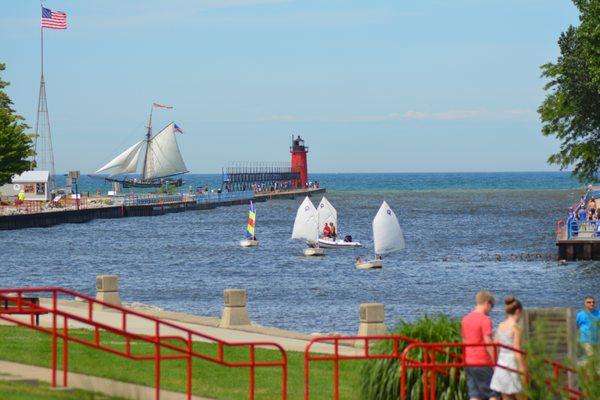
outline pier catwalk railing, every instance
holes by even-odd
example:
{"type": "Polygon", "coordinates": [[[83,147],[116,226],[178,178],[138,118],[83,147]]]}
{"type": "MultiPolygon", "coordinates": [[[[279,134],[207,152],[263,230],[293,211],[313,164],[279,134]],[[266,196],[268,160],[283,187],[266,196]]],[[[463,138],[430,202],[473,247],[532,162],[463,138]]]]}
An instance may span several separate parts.
{"type": "Polygon", "coordinates": [[[289,163],[263,162],[232,162],[231,165],[222,169],[222,186],[234,191],[247,190],[257,186],[261,187],[288,186],[288,188],[295,187],[300,177],[300,173],[292,169],[289,163]]]}
{"type": "Polygon", "coordinates": [[[59,287],[39,287],[37,288],[14,288],[0,289],[0,300],[5,306],[0,308],[0,319],[8,322],[51,335],[51,386],[57,387],[58,353],[59,340],[62,340],[62,386],[68,386],[69,342],[75,343],[133,360],[153,360],[155,368],[155,399],[160,399],[160,386],[161,363],[166,360],[187,359],[187,385],[185,389],[188,399],[192,399],[192,367],[194,358],[227,367],[236,368],[245,368],[249,370],[249,399],[253,400],[255,395],[255,376],[257,368],[281,368],[281,398],[285,400],[287,396],[287,356],[285,350],[277,343],[268,341],[230,342],[190,329],[172,322],[159,319],[145,314],[98,300],[83,294],[59,287]],[[70,312],[59,306],[59,298],[76,297],[85,304],[83,315],[70,312]],[[248,348],[249,361],[232,361],[225,356],[225,348],[248,348]],[[280,352],[280,359],[273,361],[260,361],[256,359],[256,348],[270,348],[280,352]],[[106,332],[123,337],[125,341],[124,349],[110,345],[111,343],[102,340],[101,332],[106,332]],[[101,320],[96,316],[98,308],[108,309],[117,315],[118,324],[111,324],[101,320]],[[151,344],[154,348],[154,354],[137,354],[131,345],[134,340],[151,344]],[[93,340],[88,340],[72,333],[72,325],[83,326],[93,330],[93,340]],[[198,346],[194,347],[194,341],[202,341],[217,344],[217,355],[199,351],[198,346]],[[32,316],[38,314],[51,314],[51,327],[35,326],[32,316]],[[46,307],[24,299],[34,294],[44,294],[50,297],[50,305],[46,307]],[[148,325],[153,333],[149,335],[137,333],[131,327],[132,323],[148,325]],[[16,314],[30,315],[32,318],[17,318],[16,314]]]}

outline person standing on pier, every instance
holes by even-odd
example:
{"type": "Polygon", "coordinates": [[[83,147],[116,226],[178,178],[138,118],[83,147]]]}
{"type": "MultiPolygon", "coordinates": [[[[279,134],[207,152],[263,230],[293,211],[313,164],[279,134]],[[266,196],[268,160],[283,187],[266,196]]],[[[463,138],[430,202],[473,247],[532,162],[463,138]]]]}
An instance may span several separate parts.
{"type": "Polygon", "coordinates": [[[489,315],[495,304],[495,298],[490,292],[484,291],[479,291],[476,296],[476,306],[474,310],[463,318],[461,322],[461,335],[464,343],[473,346],[465,346],[464,351],[464,361],[467,366],[465,369],[467,378],[468,393],[471,400],[481,400],[485,399],[494,400],[499,400],[501,395],[490,388],[491,381],[494,373],[495,355],[494,347],[484,345],[493,343],[493,330],[492,321],[489,315]]]}
{"type": "Polygon", "coordinates": [[[584,300],[584,309],[579,312],[576,317],[576,321],[579,332],[579,339],[584,355],[583,361],[584,361],[593,354],[595,348],[598,351],[600,341],[600,311],[596,307],[596,302],[594,297],[590,296],[586,296],[584,300]]]}

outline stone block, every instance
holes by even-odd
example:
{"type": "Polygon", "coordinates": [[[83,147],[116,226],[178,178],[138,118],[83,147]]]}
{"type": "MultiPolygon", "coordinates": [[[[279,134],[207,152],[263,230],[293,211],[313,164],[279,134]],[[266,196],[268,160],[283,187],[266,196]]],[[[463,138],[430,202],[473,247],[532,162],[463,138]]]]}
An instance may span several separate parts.
{"type": "Polygon", "coordinates": [[[245,307],[247,303],[247,297],[245,289],[224,289],[224,305],[227,307],[245,307]]]}
{"type": "Polygon", "coordinates": [[[224,305],[221,320],[219,326],[224,328],[242,325],[247,325],[251,324],[246,306],[247,300],[245,289],[224,289],[224,305]]]}
{"type": "Polygon", "coordinates": [[[360,322],[371,323],[384,323],[384,305],[380,303],[365,303],[360,305],[359,313],[360,315],[360,322]]]}
{"type": "MultiPolygon", "coordinates": [[[[114,275],[101,275],[96,277],[96,300],[102,301],[111,304],[118,306],[122,305],[119,292],[118,281],[118,276],[114,275]]],[[[110,309],[109,307],[103,306],[99,306],[100,309],[110,309]]]]}
{"type": "Polygon", "coordinates": [[[96,279],[96,288],[99,293],[101,291],[106,292],[113,292],[119,290],[118,283],[118,275],[99,275],[96,279]]]}

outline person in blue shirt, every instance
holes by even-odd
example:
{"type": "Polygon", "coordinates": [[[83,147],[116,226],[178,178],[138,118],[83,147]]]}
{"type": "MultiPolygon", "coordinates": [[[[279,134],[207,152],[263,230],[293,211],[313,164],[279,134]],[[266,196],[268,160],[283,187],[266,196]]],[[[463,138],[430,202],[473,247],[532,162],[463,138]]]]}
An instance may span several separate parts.
{"type": "Polygon", "coordinates": [[[579,311],[576,317],[576,321],[579,332],[579,341],[583,349],[586,358],[593,354],[594,348],[598,348],[600,341],[600,310],[596,309],[596,302],[593,296],[586,296],[584,301],[585,307],[583,310],[579,311]]]}
{"type": "Polygon", "coordinates": [[[578,237],[579,223],[577,219],[575,218],[569,218],[568,222],[567,222],[569,230],[569,236],[572,237],[578,237]]]}

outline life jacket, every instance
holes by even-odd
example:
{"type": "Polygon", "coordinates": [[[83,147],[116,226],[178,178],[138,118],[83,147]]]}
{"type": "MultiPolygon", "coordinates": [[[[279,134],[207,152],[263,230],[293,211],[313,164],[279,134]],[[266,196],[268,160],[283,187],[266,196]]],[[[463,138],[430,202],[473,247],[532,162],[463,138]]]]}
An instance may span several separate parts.
{"type": "Polygon", "coordinates": [[[331,236],[337,236],[336,231],[336,230],[335,226],[330,226],[330,232],[331,236]]]}
{"type": "Polygon", "coordinates": [[[325,237],[329,237],[331,234],[331,230],[329,226],[327,225],[326,225],[323,230],[323,236],[325,237]]]}

